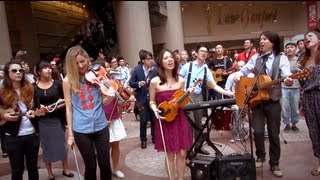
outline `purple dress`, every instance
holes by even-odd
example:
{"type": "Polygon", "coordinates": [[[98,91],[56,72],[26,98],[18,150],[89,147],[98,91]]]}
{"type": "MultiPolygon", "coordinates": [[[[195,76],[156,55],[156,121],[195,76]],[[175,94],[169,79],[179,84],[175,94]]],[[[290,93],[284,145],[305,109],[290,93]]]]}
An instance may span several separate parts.
{"type": "MultiPolygon", "coordinates": [[[[192,138],[191,129],[187,120],[187,118],[184,112],[180,107],[179,109],[176,118],[172,122],[168,122],[164,120],[161,120],[166,147],[167,152],[177,152],[181,150],[188,150],[191,146],[192,142],[192,138]]],[[[160,128],[159,120],[157,119],[156,118],[155,125],[155,144],[154,148],[159,152],[160,151],[164,151],[163,143],[160,128]]],[[[157,92],[156,95],[156,101],[158,105],[162,102],[171,100],[172,97],[176,90],[167,90],[165,91],[157,92]]]]}

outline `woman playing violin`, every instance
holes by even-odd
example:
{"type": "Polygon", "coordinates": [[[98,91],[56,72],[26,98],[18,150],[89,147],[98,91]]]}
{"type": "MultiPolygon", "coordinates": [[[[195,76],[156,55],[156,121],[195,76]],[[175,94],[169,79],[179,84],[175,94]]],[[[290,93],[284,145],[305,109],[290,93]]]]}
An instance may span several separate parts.
{"type": "MultiPolygon", "coordinates": [[[[185,172],[186,156],[186,152],[190,147],[192,143],[192,137],[191,130],[187,121],[187,117],[181,108],[179,108],[177,115],[172,122],[168,122],[161,120],[161,122],[163,133],[162,137],[160,126],[160,122],[156,120],[155,127],[155,148],[158,152],[166,150],[167,154],[168,162],[166,167],[169,175],[170,179],[175,179],[175,171],[174,162],[176,157],[178,176],[179,180],[183,179],[185,172]],[[164,137],[165,147],[164,145],[162,139],[164,137]]],[[[183,78],[179,76],[178,71],[178,62],[174,59],[170,50],[165,49],[160,52],[158,62],[157,60],[158,70],[158,76],[154,77],[151,81],[149,89],[150,93],[150,107],[155,114],[157,119],[165,119],[159,115],[160,111],[157,107],[161,102],[168,101],[170,100],[175,92],[184,88],[185,83],[183,78]]],[[[192,87],[187,90],[193,91],[192,87]]]]}
{"type": "Polygon", "coordinates": [[[109,130],[105,114],[103,110],[103,105],[111,102],[115,95],[115,90],[111,87],[106,90],[108,91],[102,91],[102,87],[99,88],[86,80],[86,74],[91,67],[89,56],[85,50],[80,46],[73,46],[67,52],[65,66],[67,75],[63,81],[63,90],[65,99],[66,111],[66,115],[68,127],[68,145],[72,148],[75,141],[83,159],[85,167],[85,173],[84,175],[85,179],[97,179],[96,174],[96,169],[97,160],[100,170],[100,179],[107,180],[111,180],[111,172],[109,150],[109,130]]]}
{"type": "MultiPolygon", "coordinates": [[[[124,178],[124,174],[118,168],[120,156],[120,140],[124,139],[127,135],[123,124],[122,122],[121,113],[120,109],[121,111],[123,104],[118,98],[114,98],[110,103],[106,104],[103,106],[105,114],[108,120],[109,130],[110,134],[110,138],[111,156],[113,170],[113,174],[117,177],[120,178],[124,178]]],[[[106,63],[106,70],[109,74],[110,70],[110,66],[109,63],[106,63]]],[[[131,95],[129,99],[130,100],[134,101],[135,100],[134,96],[131,95]]],[[[112,79],[112,76],[108,76],[111,77],[112,79]]]]}

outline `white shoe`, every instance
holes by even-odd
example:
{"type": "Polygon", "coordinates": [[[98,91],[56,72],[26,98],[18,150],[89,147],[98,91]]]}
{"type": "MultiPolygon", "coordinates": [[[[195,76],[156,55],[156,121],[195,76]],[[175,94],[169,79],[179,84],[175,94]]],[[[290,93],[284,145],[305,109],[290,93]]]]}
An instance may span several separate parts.
{"type": "Polygon", "coordinates": [[[120,178],[124,178],[124,174],[119,170],[113,173],[116,177],[120,178]]]}

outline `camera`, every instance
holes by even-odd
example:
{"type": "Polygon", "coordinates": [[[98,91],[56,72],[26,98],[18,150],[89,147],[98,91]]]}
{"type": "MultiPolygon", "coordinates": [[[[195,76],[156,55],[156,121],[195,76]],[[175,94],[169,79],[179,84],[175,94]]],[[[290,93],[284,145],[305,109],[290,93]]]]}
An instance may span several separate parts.
{"type": "Polygon", "coordinates": [[[27,55],[27,51],[21,51],[21,55],[27,55]]]}

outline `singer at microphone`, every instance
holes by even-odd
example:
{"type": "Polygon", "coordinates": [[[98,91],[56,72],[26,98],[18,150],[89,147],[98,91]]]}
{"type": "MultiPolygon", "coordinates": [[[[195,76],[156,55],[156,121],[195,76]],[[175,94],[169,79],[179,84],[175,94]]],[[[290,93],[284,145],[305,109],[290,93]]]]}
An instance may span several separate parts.
{"type": "Polygon", "coordinates": [[[257,59],[265,59],[266,57],[266,59],[273,53],[270,51],[264,54],[260,54],[260,57],[259,55],[257,59]]]}

